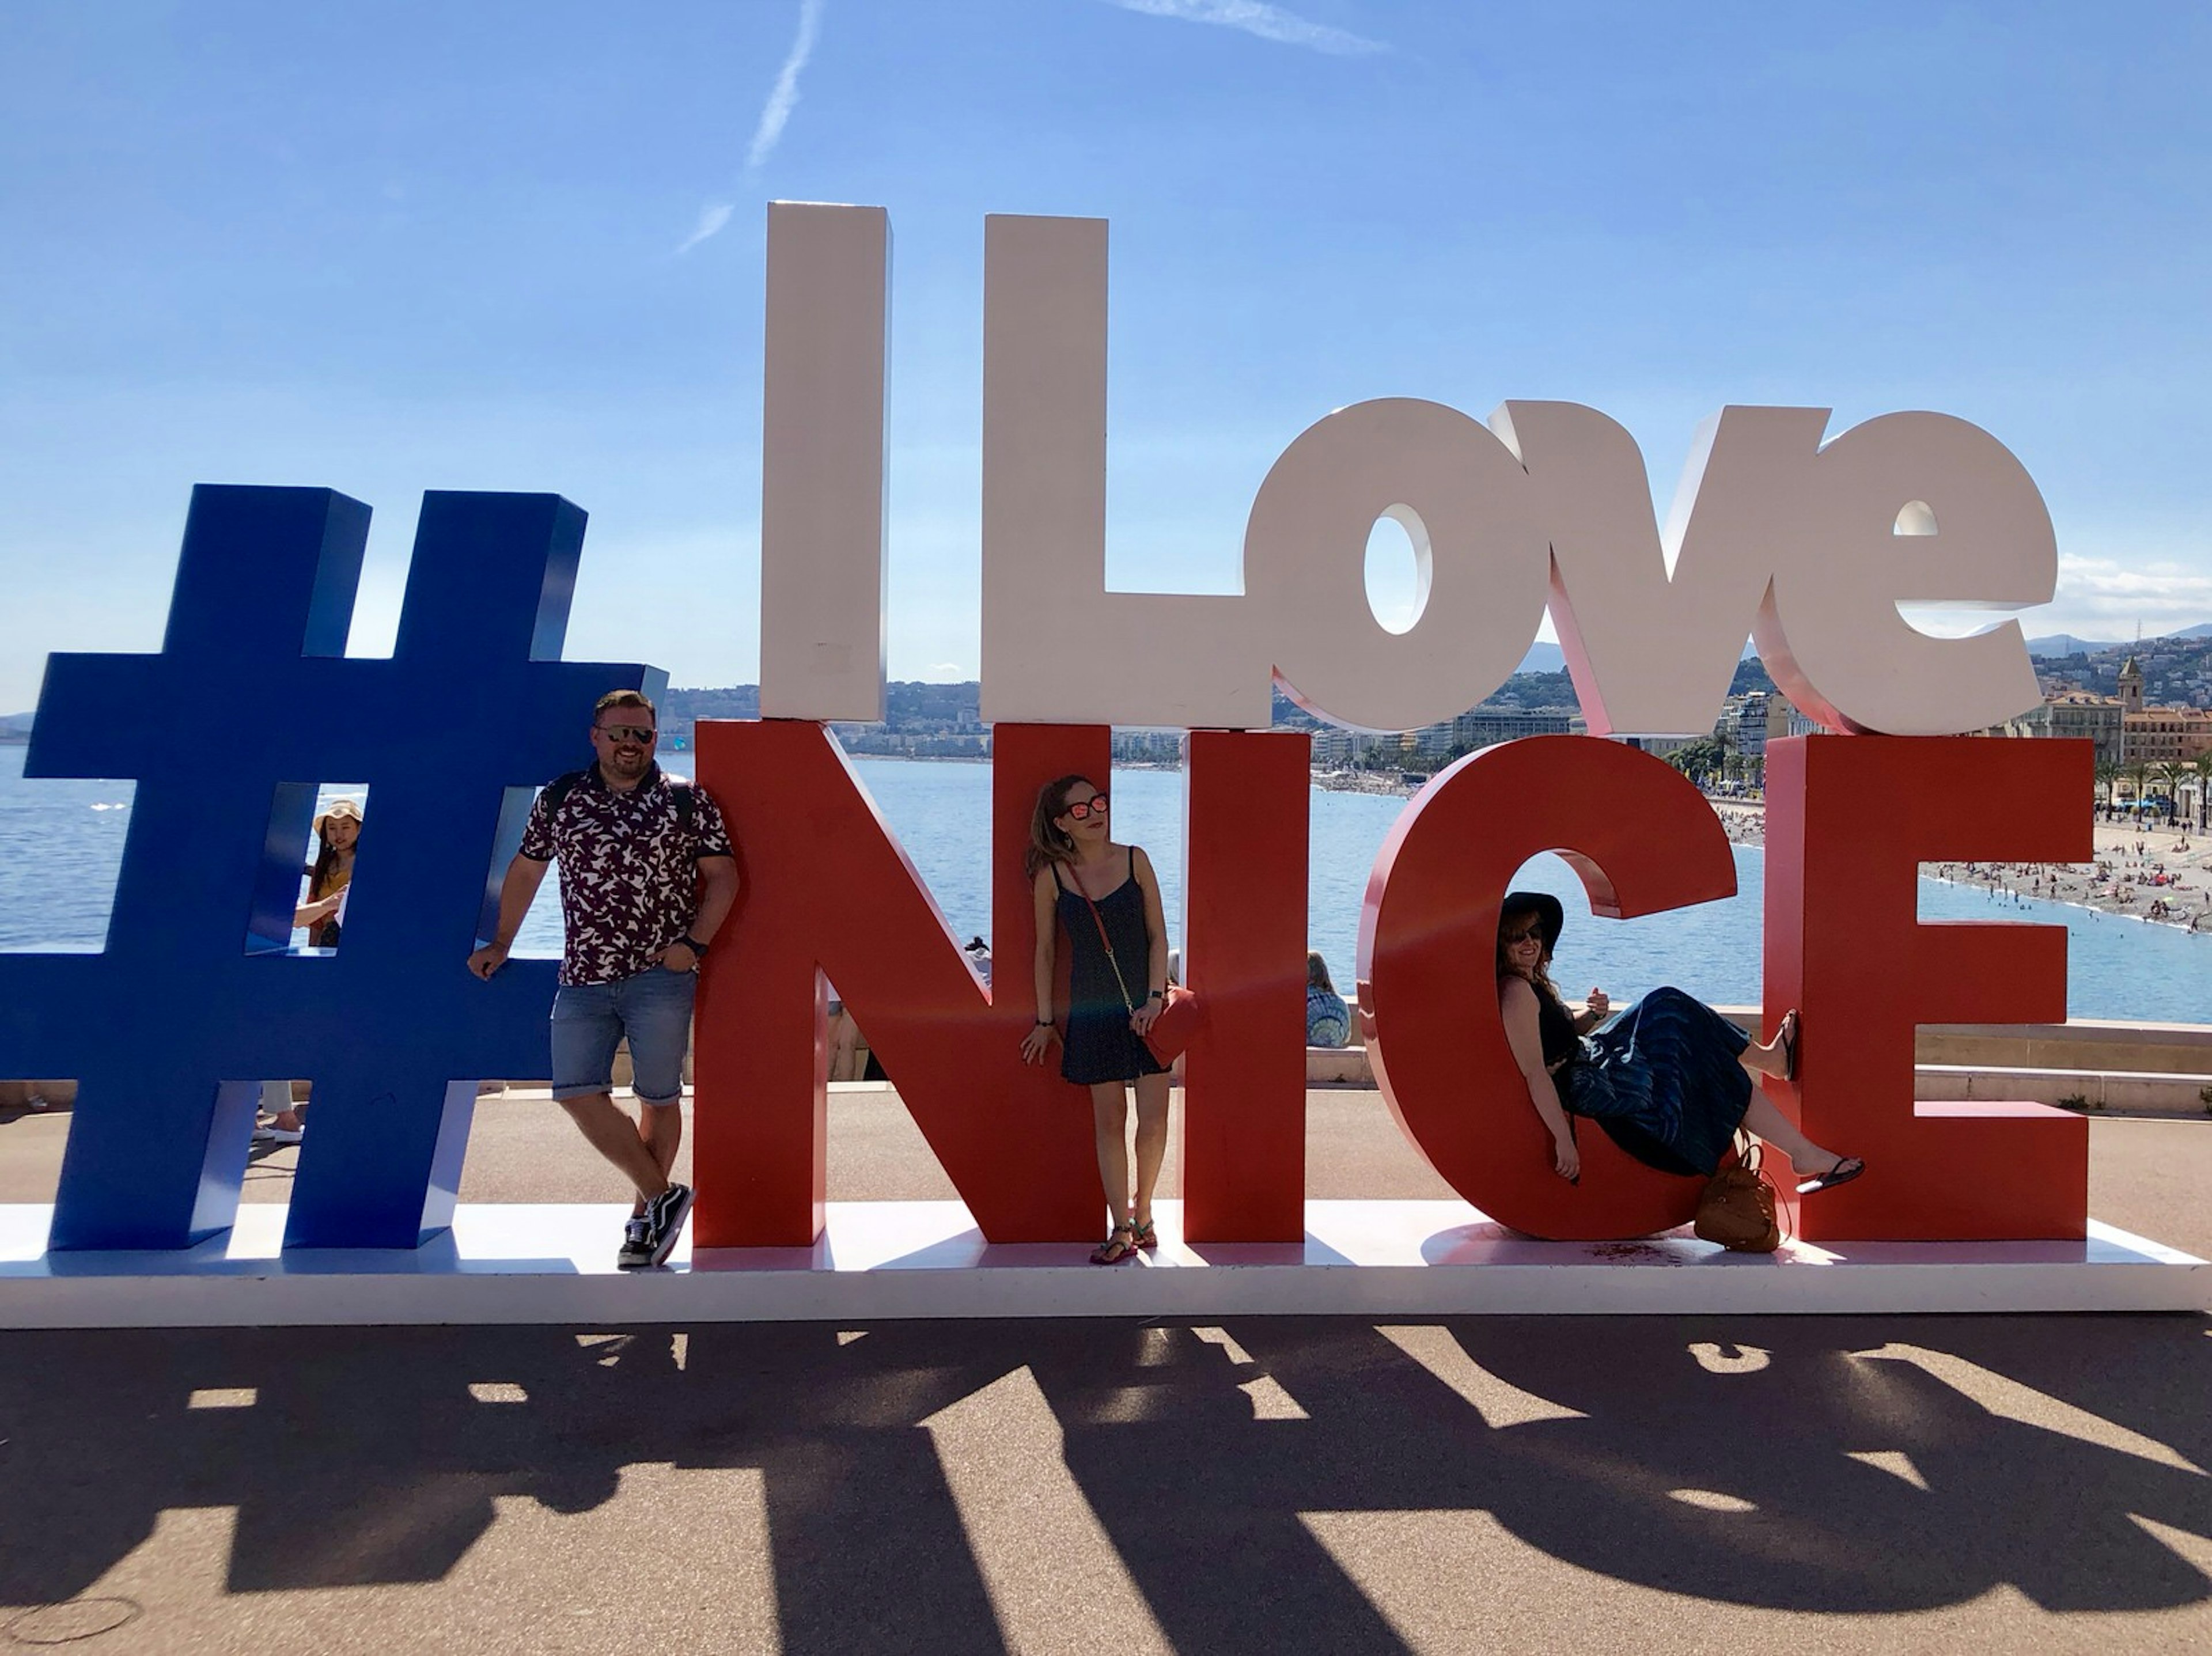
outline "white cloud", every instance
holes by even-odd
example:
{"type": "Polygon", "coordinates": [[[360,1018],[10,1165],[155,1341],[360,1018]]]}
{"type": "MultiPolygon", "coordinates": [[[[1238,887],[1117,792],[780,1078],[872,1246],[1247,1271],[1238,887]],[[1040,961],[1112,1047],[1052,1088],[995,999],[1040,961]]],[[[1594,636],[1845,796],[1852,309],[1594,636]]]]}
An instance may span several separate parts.
{"type": "Polygon", "coordinates": [[[2113,558],[2061,555],[2056,592],[2049,604],[2012,613],[1942,604],[1900,602],[1897,607],[1910,624],[1931,636],[1950,638],[1985,631],[2012,618],[2030,638],[2067,634],[2087,640],[2112,641],[2168,634],[2212,620],[2212,573],[2171,560],[2126,565],[2113,558]]]}
{"type": "Polygon", "coordinates": [[[675,251],[679,257],[721,231],[730,221],[734,210],[734,203],[711,203],[702,209],[694,230],[675,251]]]}
{"type": "Polygon", "coordinates": [[[966,676],[963,664],[954,662],[939,662],[930,664],[927,670],[932,679],[952,682],[961,682],[966,676]]]}
{"type": "Polygon", "coordinates": [[[775,149],[799,96],[798,82],[814,49],[823,0],[801,0],[797,34],[761,113],[748,155],[747,169],[757,170],[775,149]]]}
{"type": "Polygon", "coordinates": [[[2130,636],[2139,622],[2148,635],[2212,620],[2212,574],[2181,563],[2160,561],[2127,567],[2112,559],[2061,555],[2057,588],[2050,612],[2066,617],[2067,629],[2087,636],[2130,636]]]}
{"type": "Polygon", "coordinates": [[[1333,55],[1354,56],[1389,51],[1388,45],[1328,25],[1315,22],[1259,0],[1104,0],[1106,3],[1143,15],[1235,28],[1273,42],[1301,46],[1333,55]]]}

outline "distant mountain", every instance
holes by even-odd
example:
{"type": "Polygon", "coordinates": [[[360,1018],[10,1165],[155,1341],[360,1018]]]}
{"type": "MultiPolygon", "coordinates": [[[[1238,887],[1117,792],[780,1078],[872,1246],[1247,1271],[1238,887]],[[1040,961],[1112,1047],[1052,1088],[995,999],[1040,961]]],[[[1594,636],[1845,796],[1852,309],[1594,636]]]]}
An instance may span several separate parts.
{"type": "MultiPolygon", "coordinates": [[[[2076,654],[2094,655],[2104,652],[2130,647],[2128,640],[2089,640],[2066,633],[2026,640],[2027,647],[2031,657],[2061,658],[2076,654]]],[[[2160,640],[2195,640],[2212,638],[2212,622],[2145,638],[2141,642],[2146,646],[2160,640]]]]}
{"type": "Polygon", "coordinates": [[[2084,640],[2068,633],[2026,640],[2026,646],[2031,657],[2057,658],[2078,654],[2092,654],[2118,646],[2116,642],[2084,640]]]}
{"type": "MultiPolygon", "coordinates": [[[[1516,670],[1522,674],[1551,674],[1565,670],[1565,662],[1562,647],[1556,644],[1539,640],[1532,644],[1516,670]]],[[[1747,640],[1741,659],[1751,659],[1756,657],[1756,646],[1747,640]]]]}
{"type": "Polygon", "coordinates": [[[1523,674],[1548,674],[1561,671],[1565,667],[1564,652],[1559,644],[1538,640],[1532,644],[1516,670],[1523,674]]]}

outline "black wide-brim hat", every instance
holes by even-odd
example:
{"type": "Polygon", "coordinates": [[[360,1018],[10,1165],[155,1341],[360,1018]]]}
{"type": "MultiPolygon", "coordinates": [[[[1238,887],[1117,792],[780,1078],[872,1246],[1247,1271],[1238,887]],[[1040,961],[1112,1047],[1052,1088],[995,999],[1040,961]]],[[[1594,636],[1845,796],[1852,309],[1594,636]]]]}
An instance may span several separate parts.
{"type": "Polygon", "coordinates": [[[1559,899],[1546,892],[1524,890],[1510,892],[1501,905],[1500,925],[1502,932],[1505,916],[1516,911],[1534,911],[1537,916],[1544,956],[1548,960],[1553,954],[1564,927],[1564,907],[1559,899]]]}

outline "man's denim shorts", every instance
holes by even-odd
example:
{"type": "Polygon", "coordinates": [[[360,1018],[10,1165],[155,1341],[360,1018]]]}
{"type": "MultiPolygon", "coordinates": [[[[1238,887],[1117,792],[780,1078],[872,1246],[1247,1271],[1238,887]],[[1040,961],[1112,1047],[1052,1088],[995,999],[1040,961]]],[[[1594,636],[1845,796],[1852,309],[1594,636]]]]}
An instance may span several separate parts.
{"type": "Polygon", "coordinates": [[[626,1034],[629,1042],[634,1090],[640,1100],[650,1105],[669,1106],[681,1100],[683,1067],[688,1043],[697,976],[655,966],[629,978],[602,984],[559,986],[551,1015],[552,1093],[556,1100],[609,1092],[617,1043],[626,1034]]]}

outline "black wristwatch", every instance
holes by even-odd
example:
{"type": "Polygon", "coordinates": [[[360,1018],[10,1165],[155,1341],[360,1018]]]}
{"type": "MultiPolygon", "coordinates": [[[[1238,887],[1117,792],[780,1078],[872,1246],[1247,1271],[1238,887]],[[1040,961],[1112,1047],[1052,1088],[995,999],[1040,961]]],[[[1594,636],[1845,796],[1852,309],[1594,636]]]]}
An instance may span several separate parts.
{"type": "Polygon", "coordinates": [[[702,959],[706,957],[708,952],[708,945],[686,934],[677,941],[694,953],[695,956],[702,959]]]}

